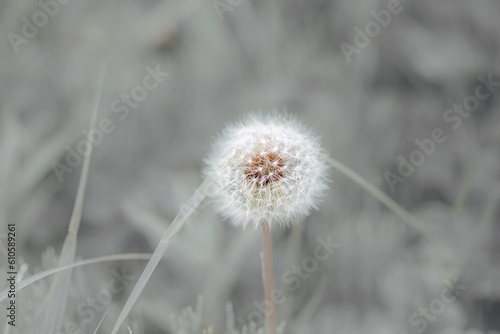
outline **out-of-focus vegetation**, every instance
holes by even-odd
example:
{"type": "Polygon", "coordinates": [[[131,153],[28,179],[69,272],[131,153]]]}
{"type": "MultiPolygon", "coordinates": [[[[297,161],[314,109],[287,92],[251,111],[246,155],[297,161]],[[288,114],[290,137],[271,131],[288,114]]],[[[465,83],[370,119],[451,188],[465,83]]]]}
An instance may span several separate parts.
{"type": "MultiPolygon", "coordinates": [[[[424,0],[378,1],[322,0],[296,1],[228,0],[214,1],[46,1],[0,1],[0,233],[5,234],[7,223],[16,223],[18,264],[26,263],[24,276],[56,266],[72,213],[83,159],[80,153],[94,103],[100,63],[107,64],[92,157],[76,255],[84,259],[119,253],[150,253],[182,205],[202,181],[203,160],[215,135],[225,124],[252,110],[277,109],[296,114],[320,134],[331,155],[389,194],[395,201],[412,212],[436,237],[427,238],[409,228],[370,195],[337,172],[331,172],[332,185],[319,211],[289,230],[273,231],[276,287],[283,292],[284,302],[278,306],[278,319],[286,323],[285,333],[396,333],[498,333],[500,327],[500,4],[496,0],[424,0]],[[340,245],[313,269],[307,259],[314,257],[320,238],[340,245]],[[451,273],[459,276],[457,283],[447,280],[451,273]],[[427,152],[414,141],[427,143],[427,152]],[[473,97],[482,96],[476,109],[473,97]]],[[[201,333],[213,326],[214,333],[224,333],[233,315],[235,330],[262,320],[262,283],[260,267],[260,232],[236,230],[218,216],[207,201],[177,237],[128,318],[132,333],[201,333]],[[203,306],[196,315],[182,309],[195,305],[202,294],[203,306]],[[234,313],[227,309],[227,301],[234,305],[234,313]]],[[[62,333],[92,333],[105,315],[99,331],[108,334],[145,262],[133,260],[88,265],[74,270],[66,303],[62,333]]],[[[17,327],[9,327],[1,311],[0,333],[34,333],[53,277],[38,282],[18,292],[17,327]]],[[[6,288],[5,240],[1,239],[0,290],[6,288]]]]}

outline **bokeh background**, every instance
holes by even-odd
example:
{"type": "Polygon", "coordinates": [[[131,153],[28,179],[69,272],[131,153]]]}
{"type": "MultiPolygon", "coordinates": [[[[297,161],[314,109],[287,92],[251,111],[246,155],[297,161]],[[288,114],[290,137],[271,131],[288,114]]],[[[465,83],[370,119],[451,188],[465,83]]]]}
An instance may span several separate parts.
{"type": "MultiPolygon", "coordinates": [[[[319,210],[291,229],[273,231],[276,288],[284,290],[286,301],[278,307],[278,318],[285,323],[284,333],[394,333],[491,334],[500,332],[500,86],[490,85],[491,95],[454,129],[444,119],[445,112],[474,94],[482,79],[500,82],[500,2],[493,0],[401,0],[397,12],[377,31],[374,14],[395,5],[394,1],[342,0],[231,0],[136,1],[128,0],[51,1],[0,0],[0,226],[16,223],[18,261],[24,264],[24,278],[55,265],[69,226],[80,175],[81,163],[58,178],[54,163],[66,164],[66,155],[84,139],[94,102],[101,63],[107,63],[98,119],[109,118],[112,129],[94,149],[77,248],[77,258],[84,259],[114,254],[151,252],[180,208],[202,182],[203,161],[213,139],[226,124],[253,110],[288,110],[314,129],[333,158],[345,163],[414,214],[432,233],[433,239],[419,234],[346,177],[332,169],[330,188],[319,210]],[[392,190],[384,175],[398,173],[399,155],[407,159],[418,148],[414,141],[429,138],[435,128],[443,128],[447,139],[392,190]],[[116,110],[128,93],[137,92],[149,70],[169,72],[129,113],[116,110]],[[319,244],[317,237],[341,245],[304,278],[290,273],[294,265],[301,268],[319,244]],[[443,302],[442,291],[452,291],[448,276],[457,274],[454,302],[443,302]],[[346,57],[341,46],[348,44],[357,51],[346,57]],[[359,37],[359,31],[371,26],[370,38],[359,37]],[[44,5],[54,15],[40,15],[44,5]]],[[[135,333],[199,333],[213,326],[213,333],[236,333],[251,320],[258,322],[263,293],[260,266],[261,232],[237,230],[216,214],[209,201],[203,204],[175,240],[125,324],[135,333]],[[225,327],[234,318],[234,330],[225,327]]],[[[95,264],[75,269],[63,323],[75,323],[74,333],[92,333],[106,313],[98,333],[108,333],[146,261],[131,260],[95,264]],[[89,311],[92,298],[96,299],[116,273],[125,270],[130,279],[119,293],[89,311]]],[[[9,328],[0,317],[0,333],[37,333],[36,315],[54,277],[50,277],[18,293],[18,326],[9,328]]],[[[1,289],[5,289],[5,240],[1,240],[1,289]]]]}

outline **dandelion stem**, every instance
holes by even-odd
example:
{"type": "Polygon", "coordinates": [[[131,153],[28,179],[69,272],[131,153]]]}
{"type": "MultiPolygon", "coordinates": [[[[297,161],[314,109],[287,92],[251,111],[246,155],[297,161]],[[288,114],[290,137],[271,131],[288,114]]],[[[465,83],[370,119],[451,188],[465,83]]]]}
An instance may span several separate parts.
{"type": "Polygon", "coordinates": [[[427,234],[426,230],[418,221],[414,216],[402,207],[380,190],[371,184],[358,174],[348,167],[336,160],[327,156],[323,157],[336,169],[356,183],[367,191],[385,205],[397,215],[412,227],[421,233],[425,235],[427,234]]]}
{"type": "Polygon", "coordinates": [[[277,334],[277,320],[275,307],[274,290],[273,258],[272,257],[272,241],[271,232],[267,221],[262,221],[263,241],[262,270],[265,295],[266,314],[267,334],[277,334]]]}

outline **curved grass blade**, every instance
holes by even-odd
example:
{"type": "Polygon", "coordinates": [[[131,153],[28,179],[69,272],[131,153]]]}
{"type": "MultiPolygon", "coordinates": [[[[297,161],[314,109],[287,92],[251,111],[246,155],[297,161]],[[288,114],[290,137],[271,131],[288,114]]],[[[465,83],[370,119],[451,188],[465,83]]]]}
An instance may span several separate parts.
{"type": "Polygon", "coordinates": [[[338,161],[332,158],[325,155],[324,157],[330,164],[333,167],[342,173],[349,178],[354,182],[363,188],[376,198],[386,206],[409,225],[424,235],[428,235],[428,233],[424,226],[410,213],[402,207],[380,190],[367,181],[362,177],[351,169],[338,161]]]}
{"type": "MultiPolygon", "coordinates": [[[[75,258],[77,242],[77,236],[81,220],[84,200],[88,178],[89,168],[93,145],[87,140],[88,151],[85,155],[80,178],[72,216],[69,224],[68,233],[64,242],[58,264],[62,266],[73,263],[75,258]]],[[[68,270],[58,275],[51,287],[48,296],[48,303],[41,329],[40,334],[45,334],[58,333],[61,327],[66,306],[67,293],[70,285],[72,270],[68,270]]],[[[98,83],[96,87],[96,94],[93,111],[92,111],[89,129],[94,129],[96,123],[103,86],[105,70],[105,65],[103,62],[100,67],[99,74],[98,83]]]]}
{"type": "Polygon", "coordinates": [[[115,324],[111,334],[116,334],[118,331],[145,287],[155,269],[175,237],[179,232],[186,221],[189,217],[201,203],[205,198],[213,187],[214,181],[208,178],[207,178],[186,203],[181,209],[179,213],[162,237],[153,254],[150,260],[143,271],[139,279],[126,302],[115,324]]]}
{"type": "MultiPolygon", "coordinates": [[[[46,270],[33,275],[26,279],[21,281],[16,284],[16,292],[39,280],[59,272],[81,266],[98,263],[105,262],[113,261],[136,260],[149,260],[152,254],[148,253],[132,253],[130,254],[122,254],[103,256],[89,259],[73,263],[74,264],[67,265],[46,270]]],[[[8,292],[9,289],[4,289],[0,294],[0,303],[7,298],[8,292]]]]}

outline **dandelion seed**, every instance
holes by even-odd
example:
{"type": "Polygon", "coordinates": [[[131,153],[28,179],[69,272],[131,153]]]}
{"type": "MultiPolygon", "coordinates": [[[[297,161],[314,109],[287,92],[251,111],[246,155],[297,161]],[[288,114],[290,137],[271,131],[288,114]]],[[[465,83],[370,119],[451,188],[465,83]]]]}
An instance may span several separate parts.
{"type": "Polygon", "coordinates": [[[251,224],[257,227],[265,220],[272,226],[288,226],[291,222],[307,216],[317,205],[326,187],[326,172],[328,167],[318,138],[292,116],[276,113],[261,113],[250,114],[240,122],[229,125],[215,143],[212,151],[207,160],[205,175],[217,179],[218,185],[211,195],[216,202],[216,209],[236,226],[244,227],[251,224]]]}

